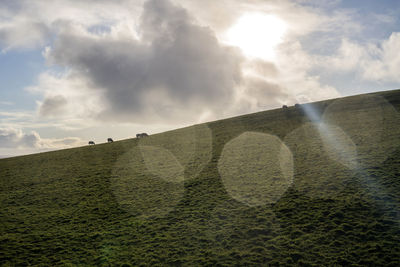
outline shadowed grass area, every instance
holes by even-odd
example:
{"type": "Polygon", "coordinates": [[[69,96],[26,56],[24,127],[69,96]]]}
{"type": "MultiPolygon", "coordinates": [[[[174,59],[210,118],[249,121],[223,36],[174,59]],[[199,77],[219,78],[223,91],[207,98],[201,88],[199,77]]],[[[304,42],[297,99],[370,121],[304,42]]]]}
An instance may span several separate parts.
{"type": "MultiPolygon", "coordinates": [[[[24,265],[118,265],[122,266],[159,265],[307,265],[400,266],[400,126],[398,112],[400,108],[400,91],[396,90],[261,112],[176,130],[140,139],[130,139],[112,143],[4,159],[0,159],[0,263],[5,266],[24,265]],[[292,154],[293,170],[279,176],[279,156],[263,154],[268,148],[262,136],[249,146],[243,137],[260,136],[261,132],[270,136],[268,140],[281,140],[292,154]],[[222,165],[228,176],[223,178],[218,167],[221,159],[231,164],[240,160],[239,168],[231,172],[228,164],[222,165]],[[239,176],[245,187],[237,186],[233,195],[225,180],[239,179],[235,175],[239,176]],[[263,187],[279,185],[279,194],[269,198],[263,187]],[[254,179],[257,193],[257,200],[253,199],[251,187],[254,179]],[[222,157],[224,148],[228,142],[236,145],[232,148],[227,146],[229,153],[222,157]],[[279,177],[285,177],[291,184],[283,187],[279,177]]],[[[277,153],[279,147],[275,145],[270,152],[277,153]]]]}

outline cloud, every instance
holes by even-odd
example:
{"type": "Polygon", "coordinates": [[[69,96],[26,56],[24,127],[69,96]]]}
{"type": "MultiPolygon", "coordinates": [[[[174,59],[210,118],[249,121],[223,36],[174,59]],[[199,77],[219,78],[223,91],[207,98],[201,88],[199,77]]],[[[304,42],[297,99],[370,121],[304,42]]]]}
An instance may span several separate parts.
{"type": "Polygon", "coordinates": [[[37,49],[48,43],[52,37],[58,33],[60,25],[70,22],[87,27],[109,25],[117,24],[121,19],[132,22],[129,24],[134,25],[131,14],[139,12],[142,1],[138,0],[133,1],[129,0],[117,0],[113,1],[105,0],[100,0],[96,1],[88,0],[74,1],[72,4],[70,0],[46,1],[48,0],[20,0],[16,1],[2,0],[0,7],[0,49],[4,52],[15,49],[37,49]]]}
{"type": "Polygon", "coordinates": [[[102,89],[100,88],[94,89],[92,82],[88,78],[81,74],[68,71],[64,73],[43,72],[38,78],[38,84],[36,85],[25,88],[26,91],[36,94],[40,94],[44,96],[44,100],[38,103],[39,105],[39,115],[49,118],[62,118],[65,120],[78,118],[87,121],[103,110],[104,105],[102,89]]]}
{"type": "Polygon", "coordinates": [[[279,73],[278,77],[276,79],[276,83],[286,90],[286,94],[288,95],[287,104],[302,103],[317,101],[332,98],[339,97],[340,95],[334,87],[324,84],[320,81],[320,77],[316,74],[310,76],[310,72],[315,68],[315,61],[312,55],[308,54],[303,48],[300,42],[287,42],[281,45],[278,52],[278,56],[279,60],[277,66],[279,73]]]}
{"type": "Polygon", "coordinates": [[[391,24],[395,23],[396,19],[396,16],[394,16],[386,14],[375,14],[373,15],[376,20],[381,23],[387,24],[391,24]]]}
{"type": "Polygon", "coordinates": [[[10,106],[14,105],[14,102],[8,101],[0,101],[0,105],[3,105],[10,106]]]}
{"type": "MultiPolygon", "coordinates": [[[[98,36],[74,25],[66,25],[59,35],[53,47],[47,51],[46,56],[49,62],[72,69],[71,74],[63,77],[63,84],[68,83],[71,77],[78,77],[89,82],[92,88],[80,87],[80,91],[101,93],[104,110],[98,110],[98,118],[104,120],[143,122],[153,122],[157,120],[191,121],[194,115],[209,111],[215,114],[224,114],[224,107],[232,103],[237,85],[241,82],[241,65],[243,58],[238,49],[221,45],[211,29],[197,25],[186,10],[167,1],[147,1],[144,7],[140,23],[140,39],[115,34],[116,28],[112,29],[110,34],[98,36]]],[[[55,96],[52,88],[42,90],[46,84],[41,83],[37,90],[45,91],[49,94],[39,107],[43,114],[57,114],[60,110],[60,102],[65,106],[70,100],[61,98],[61,93],[55,96]]],[[[53,77],[54,83],[61,83],[59,78],[53,77]]],[[[45,80],[53,79],[48,74],[45,80]]]]}
{"type": "Polygon", "coordinates": [[[46,98],[44,102],[41,104],[40,113],[43,115],[51,114],[52,115],[62,114],[64,110],[65,105],[67,105],[67,101],[66,98],[61,95],[57,95],[55,96],[46,98]]]}
{"type": "MultiPolygon", "coordinates": [[[[126,138],[143,131],[157,132],[190,124],[274,108],[299,102],[307,102],[341,96],[331,84],[343,77],[343,84],[350,80],[346,75],[368,81],[398,81],[399,60],[396,52],[399,42],[397,32],[385,41],[368,40],[376,29],[383,30],[379,36],[387,33],[396,16],[373,14],[366,16],[363,10],[341,8],[341,1],[291,0],[251,1],[229,0],[213,1],[181,0],[151,1],[137,0],[88,0],[74,1],[22,0],[18,1],[2,0],[0,7],[0,50],[6,53],[15,49],[41,49],[50,68],[37,77],[37,83],[26,88],[30,93],[39,95],[37,112],[0,112],[0,125],[14,129],[23,129],[26,133],[14,130],[14,140],[24,140],[23,136],[29,136],[34,150],[73,145],[75,139],[45,139],[34,133],[29,133],[29,129],[40,129],[41,134],[63,136],[77,135],[92,139],[103,140],[105,133],[114,138],[126,138]],[[288,30],[273,62],[244,58],[239,49],[227,46],[225,34],[238,18],[245,13],[262,13],[276,16],[287,22],[288,30]]],[[[8,103],[0,103],[0,108],[6,109],[8,103]]],[[[30,142],[14,143],[21,147],[30,142]]],[[[18,101],[12,108],[19,108],[18,101]]]]}
{"type": "Polygon", "coordinates": [[[334,55],[316,57],[317,65],[331,71],[346,73],[353,72],[358,74],[359,78],[366,81],[389,82],[400,82],[400,78],[398,74],[400,71],[400,56],[398,52],[398,47],[400,47],[400,32],[393,32],[388,39],[384,40],[377,43],[369,42],[363,45],[347,39],[342,39],[341,44],[334,55]]]}
{"type": "Polygon", "coordinates": [[[58,149],[74,147],[85,144],[80,138],[75,137],[71,137],[55,139],[51,139],[41,138],[37,132],[33,131],[30,133],[24,133],[21,129],[11,128],[0,128],[0,149],[34,149],[31,151],[38,151],[50,149],[58,149]]]}
{"type": "Polygon", "coordinates": [[[380,46],[371,45],[366,49],[368,54],[366,58],[361,59],[361,61],[363,72],[363,78],[367,80],[371,80],[393,82],[400,82],[400,54],[398,53],[398,49],[400,46],[400,32],[394,32],[388,39],[383,41],[380,46]]]}
{"type": "Polygon", "coordinates": [[[34,148],[39,147],[39,142],[40,138],[38,134],[35,132],[28,134],[23,133],[21,130],[11,129],[0,129],[0,147],[3,148],[34,148]]]}
{"type": "Polygon", "coordinates": [[[55,139],[42,139],[41,142],[43,148],[59,149],[64,148],[68,148],[85,145],[87,143],[83,141],[83,140],[77,137],[65,137],[67,138],[55,139]]]}
{"type": "Polygon", "coordinates": [[[2,51],[4,52],[15,48],[30,49],[39,46],[44,45],[45,41],[50,37],[50,31],[48,27],[44,24],[40,22],[27,20],[28,19],[21,19],[15,20],[12,23],[0,22],[0,47],[3,47],[2,51]]]}
{"type": "Polygon", "coordinates": [[[268,81],[258,76],[249,76],[245,78],[245,83],[243,84],[244,96],[249,98],[247,100],[253,105],[252,110],[262,110],[279,105],[283,103],[294,102],[294,101],[286,91],[287,90],[279,85],[279,84],[268,81]]]}
{"type": "MultiPolygon", "coordinates": [[[[313,15],[310,10],[288,2],[273,2],[266,4],[259,3],[262,10],[276,12],[292,22],[301,14],[310,19],[288,33],[290,38],[280,47],[281,55],[276,62],[269,62],[244,58],[239,49],[223,44],[211,27],[205,26],[206,17],[203,11],[201,22],[197,21],[191,14],[197,5],[193,2],[185,2],[187,9],[168,1],[158,1],[150,0],[145,3],[141,14],[134,27],[129,26],[129,20],[108,25],[102,24],[93,28],[93,24],[78,23],[66,20],[57,23],[58,31],[54,43],[45,50],[44,54],[48,63],[62,67],[68,71],[61,73],[46,72],[41,74],[37,85],[29,87],[28,91],[42,94],[45,98],[38,103],[40,115],[49,118],[77,119],[82,121],[115,122],[142,124],[152,124],[157,123],[181,125],[278,107],[282,105],[319,100],[340,95],[333,87],[322,85],[316,75],[310,77],[309,72],[313,63],[311,58],[303,49],[299,41],[292,41],[297,35],[306,34],[308,29],[313,28],[321,18],[320,14],[313,15]]],[[[230,7],[240,6],[244,10],[255,11],[254,6],[234,1],[230,7]]]]}
{"type": "Polygon", "coordinates": [[[355,43],[354,43],[347,39],[343,39],[335,57],[331,57],[328,61],[324,61],[327,63],[327,67],[332,69],[341,71],[346,72],[353,70],[359,67],[360,60],[365,56],[365,52],[363,47],[355,43]]]}
{"type": "MultiPolygon", "coordinates": [[[[337,89],[322,82],[316,69],[320,63],[315,59],[314,52],[329,54],[334,46],[345,36],[347,41],[335,62],[331,59],[330,63],[351,71],[360,64],[358,57],[363,58],[363,48],[354,60],[352,56],[358,45],[348,37],[360,33],[365,28],[356,21],[357,11],[340,9],[340,3],[309,1],[267,1],[255,0],[250,3],[236,0],[208,1],[132,1],[128,0],[110,1],[79,1],[73,5],[67,0],[53,1],[38,0],[34,1],[21,1],[16,5],[9,1],[5,8],[0,8],[0,25],[13,25],[13,32],[23,31],[41,32],[33,28],[38,22],[44,30],[42,35],[37,34],[38,38],[25,38],[21,46],[32,44],[48,45],[44,52],[47,62],[65,70],[57,73],[48,71],[41,74],[36,85],[28,87],[28,91],[41,94],[43,98],[38,104],[38,113],[42,119],[58,119],[58,125],[70,121],[79,122],[79,127],[90,121],[145,124],[159,123],[179,125],[198,122],[200,117],[209,120],[277,107],[286,104],[313,101],[339,96],[337,89]],[[288,23],[289,29],[279,49],[279,54],[274,62],[256,61],[244,58],[239,49],[224,45],[224,34],[240,15],[247,12],[258,12],[277,15],[288,23]],[[334,11],[329,10],[334,5],[334,11]]],[[[378,64],[370,64],[370,69],[386,69],[378,64]]],[[[17,37],[11,39],[17,44],[17,37]]],[[[11,41],[6,41],[11,48],[11,41]]]]}

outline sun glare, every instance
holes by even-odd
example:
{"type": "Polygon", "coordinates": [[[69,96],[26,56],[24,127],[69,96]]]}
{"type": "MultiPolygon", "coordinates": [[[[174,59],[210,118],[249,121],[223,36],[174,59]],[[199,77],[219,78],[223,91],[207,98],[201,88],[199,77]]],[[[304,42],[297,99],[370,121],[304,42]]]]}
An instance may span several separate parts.
{"type": "Polygon", "coordinates": [[[275,56],[275,49],[278,44],[282,42],[283,37],[287,29],[287,26],[285,22],[279,18],[273,15],[265,15],[257,13],[253,14],[246,14],[239,18],[235,25],[230,28],[227,33],[227,40],[230,45],[238,46],[247,57],[255,57],[267,60],[272,60],[275,56]]]}

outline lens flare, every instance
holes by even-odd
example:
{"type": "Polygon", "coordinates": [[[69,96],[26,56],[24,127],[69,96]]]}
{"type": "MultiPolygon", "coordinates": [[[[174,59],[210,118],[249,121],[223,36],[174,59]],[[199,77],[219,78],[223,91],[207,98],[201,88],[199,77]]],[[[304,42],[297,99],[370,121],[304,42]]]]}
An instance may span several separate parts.
{"type": "Polygon", "coordinates": [[[183,196],[184,191],[183,174],[183,168],[172,154],[167,151],[160,148],[148,147],[135,147],[119,158],[114,167],[110,179],[112,190],[121,208],[134,215],[143,219],[164,217],[174,209],[183,196]],[[143,160],[142,152],[148,158],[143,160]]]}
{"type": "Polygon", "coordinates": [[[148,171],[164,180],[168,182],[178,183],[182,183],[184,180],[184,169],[172,153],[165,149],[160,147],[148,146],[139,146],[143,158],[148,171]]]}
{"type": "MultiPolygon", "coordinates": [[[[320,123],[306,123],[296,129],[287,135],[284,140],[285,144],[291,149],[294,159],[294,168],[295,172],[293,184],[293,188],[306,194],[311,197],[324,198],[333,198],[340,194],[349,178],[349,169],[344,165],[332,159],[330,153],[333,154],[337,151],[329,151],[331,149],[328,143],[328,152],[320,133],[320,123]]],[[[343,143],[347,142],[339,141],[343,143]]]]}
{"type": "Polygon", "coordinates": [[[268,134],[253,132],[245,132],[227,143],[224,148],[218,163],[218,169],[223,183],[230,196],[240,202],[250,206],[257,206],[274,203],[278,201],[292,183],[293,175],[293,161],[291,152],[282,142],[278,137],[268,134]]]}
{"type": "MultiPolygon", "coordinates": [[[[184,169],[185,179],[188,179],[196,177],[211,159],[212,143],[212,139],[211,130],[204,124],[200,125],[197,125],[164,133],[159,135],[155,135],[148,137],[139,139],[139,147],[145,146],[162,148],[168,151],[184,169]]],[[[149,158],[150,154],[147,156],[143,154],[143,158],[151,160],[151,157],[157,157],[157,155],[155,154],[149,158]]]]}
{"type": "Polygon", "coordinates": [[[334,125],[341,128],[345,134],[349,137],[356,146],[358,154],[357,159],[363,167],[379,166],[390,154],[394,152],[396,148],[393,144],[393,140],[400,140],[400,118],[399,114],[393,106],[389,103],[383,97],[370,95],[351,97],[337,100],[327,107],[321,119],[325,124],[334,125]]]}

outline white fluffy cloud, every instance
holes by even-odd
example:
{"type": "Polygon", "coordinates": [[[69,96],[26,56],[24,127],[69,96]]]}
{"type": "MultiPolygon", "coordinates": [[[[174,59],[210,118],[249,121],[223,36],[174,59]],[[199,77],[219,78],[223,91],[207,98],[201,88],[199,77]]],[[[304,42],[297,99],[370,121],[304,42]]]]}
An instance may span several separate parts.
{"type": "Polygon", "coordinates": [[[59,74],[50,72],[44,72],[38,78],[38,85],[27,87],[26,90],[32,93],[39,94],[44,96],[44,100],[38,103],[39,105],[39,115],[52,118],[72,119],[77,118],[88,121],[97,114],[102,111],[104,107],[103,92],[101,88],[93,88],[93,83],[86,77],[78,73],[67,72],[59,74]]]}
{"type": "Polygon", "coordinates": [[[68,148],[85,144],[81,139],[76,137],[72,137],[57,139],[49,139],[41,138],[37,132],[33,131],[30,133],[24,133],[21,129],[9,128],[0,128],[0,148],[3,149],[51,149],[55,149],[68,148]]]}
{"type": "Polygon", "coordinates": [[[391,34],[391,35],[388,39],[383,41],[380,46],[372,45],[366,48],[367,54],[366,58],[361,58],[361,62],[363,71],[363,78],[368,80],[387,81],[400,82],[400,56],[399,52],[400,42],[400,32],[396,32],[391,34]]]}
{"type": "Polygon", "coordinates": [[[0,7],[0,46],[4,52],[13,49],[39,48],[48,43],[50,38],[56,34],[59,30],[60,25],[71,22],[88,27],[94,27],[97,25],[113,25],[122,19],[126,21],[129,20],[133,28],[134,23],[131,19],[132,13],[139,12],[142,1],[134,0],[115,0],[111,1],[107,0],[100,0],[96,1],[88,0],[75,1],[65,0],[52,1],[42,0],[20,0],[16,1],[12,0],[2,0],[0,7]]]}
{"type": "Polygon", "coordinates": [[[40,139],[39,135],[35,132],[28,134],[23,133],[21,130],[11,129],[0,129],[0,147],[3,148],[38,148],[40,139]]]}
{"type": "Polygon", "coordinates": [[[347,39],[343,39],[335,55],[317,57],[318,65],[335,72],[340,72],[344,73],[349,72],[354,72],[358,74],[361,79],[369,81],[386,82],[400,82],[400,76],[397,74],[400,73],[400,55],[397,50],[400,46],[400,32],[393,32],[389,38],[376,43],[371,42],[363,45],[347,39]]]}
{"type": "Polygon", "coordinates": [[[32,48],[36,46],[44,45],[46,39],[50,36],[50,32],[46,25],[40,22],[33,22],[29,20],[23,19],[13,21],[12,23],[0,23],[0,45],[3,47],[2,52],[12,49],[17,48],[23,48],[27,49],[32,48]]]}

